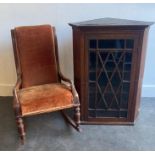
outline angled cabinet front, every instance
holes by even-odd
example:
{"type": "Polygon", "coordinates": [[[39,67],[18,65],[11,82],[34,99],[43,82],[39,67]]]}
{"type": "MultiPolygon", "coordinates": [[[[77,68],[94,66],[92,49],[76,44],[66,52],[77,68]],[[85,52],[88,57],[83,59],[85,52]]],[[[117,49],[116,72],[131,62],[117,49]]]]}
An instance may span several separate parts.
{"type": "Polygon", "coordinates": [[[94,122],[98,121],[100,122],[113,120],[114,121],[130,121],[131,115],[130,110],[132,104],[132,100],[130,100],[134,95],[135,69],[136,62],[135,64],[136,59],[138,50],[137,48],[138,36],[133,34],[124,35],[119,33],[114,36],[111,34],[104,34],[96,35],[90,34],[85,36],[85,47],[86,59],[87,63],[85,67],[86,72],[87,90],[87,100],[85,103],[86,108],[84,113],[85,115],[85,119],[90,122],[94,122]]]}

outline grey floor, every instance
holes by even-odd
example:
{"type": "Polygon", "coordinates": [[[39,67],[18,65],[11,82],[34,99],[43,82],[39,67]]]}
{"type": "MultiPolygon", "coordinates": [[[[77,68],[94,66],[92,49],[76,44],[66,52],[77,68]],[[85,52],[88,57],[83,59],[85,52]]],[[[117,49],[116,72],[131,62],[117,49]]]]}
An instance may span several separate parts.
{"type": "Polygon", "coordinates": [[[141,110],[138,118],[134,126],[116,126],[94,125],[81,125],[83,132],[81,133],[77,132],[69,126],[65,124],[60,114],[56,113],[47,114],[26,118],[25,122],[27,131],[26,141],[25,145],[21,146],[18,140],[18,135],[14,118],[14,115],[11,103],[13,99],[10,97],[0,97],[0,150],[62,150],[122,150],[155,150],[155,98],[142,98],[141,103],[141,110]]]}

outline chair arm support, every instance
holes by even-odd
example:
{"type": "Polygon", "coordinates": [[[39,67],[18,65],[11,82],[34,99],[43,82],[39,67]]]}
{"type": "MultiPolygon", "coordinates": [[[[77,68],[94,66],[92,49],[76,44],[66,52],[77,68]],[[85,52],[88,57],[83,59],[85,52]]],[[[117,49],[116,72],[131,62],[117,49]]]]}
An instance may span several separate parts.
{"type": "Polygon", "coordinates": [[[73,96],[75,105],[76,104],[80,104],[79,97],[74,85],[73,81],[66,77],[60,72],[59,71],[59,75],[61,79],[62,80],[69,83],[71,88],[71,89],[73,96]]]}
{"type": "Polygon", "coordinates": [[[21,87],[22,82],[21,77],[19,74],[17,77],[17,81],[14,88],[13,89],[13,94],[15,98],[16,102],[14,102],[14,106],[13,104],[14,108],[20,108],[20,105],[17,93],[21,87]]]}

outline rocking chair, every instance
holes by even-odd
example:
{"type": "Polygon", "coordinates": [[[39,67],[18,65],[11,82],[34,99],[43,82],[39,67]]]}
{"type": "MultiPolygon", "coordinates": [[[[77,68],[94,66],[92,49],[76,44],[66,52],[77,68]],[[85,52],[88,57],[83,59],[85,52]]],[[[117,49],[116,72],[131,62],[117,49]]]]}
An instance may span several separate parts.
{"type": "Polygon", "coordinates": [[[56,111],[60,111],[64,117],[76,130],[80,131],[79,125],[80,123],[80,107],[79,98],[76,90],[72,81],[63,75],[60,70],[58,56],[58,52],[57,41],[55,32],[55,28],[48,25],[39,25],[37,26],[29,26],[17,27],[11,31],[15,62],[16,66],[17,76],[17,82],[13,90],[13,94],[14,98],[13,105],[15,111],[15,115],[21,142],[24,143],[25,137],[25,131],[23,119],[25,117],[39,114],[52,112],[56,111]],[[66,114],[64,110],[70,108],[75,108],[74,120],[66,114]],[[61,82],[64,81],[68,83],[68,85],[61,82]]]}

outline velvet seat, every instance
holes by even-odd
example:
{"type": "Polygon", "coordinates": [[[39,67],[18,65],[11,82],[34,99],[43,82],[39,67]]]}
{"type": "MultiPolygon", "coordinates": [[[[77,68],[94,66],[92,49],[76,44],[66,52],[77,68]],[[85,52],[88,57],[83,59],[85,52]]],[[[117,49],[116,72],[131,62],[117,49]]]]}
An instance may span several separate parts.
{"type": "Polygon", "coordinates": [[[18,129],[22,143],[24,143],[25,136],[24,117],[45,113],[56,111],[60,111],[64,117],[76,130],[80,130],[79,126],[80,122],[80,104],[78,95],[73,83],[70,79],[67,78],[61,73],[59,65],[58,52],[57,41],[56,37],[55,28],[49,25],[39,25],[37,26],[25,26],[17,27],[11,31],[14,53],[15,62],[17,74],[17,82],[13,90],[14,99],[13,103],[16,119],[18,129]],[[64,110],[69,108],[74,108],[74,120],[71,116],[70,118],[64,110]],[[67,85],[61,81],[67,82],[67,85]]]}
{"type": "Polygon", "coordinates": [[[26,116],[35,114],[39,113],[43,113],[53,111],[60,110],[67,107],[69,108],[73,106],[73,96],[70,90],[70,88],[63,84],[58,83],[56,84],[48,84],[30,87],[29,88],[25,88],[21,90],[18,92],[19,100],[21,104],[21,108],[22,116],[26,116]]]}

